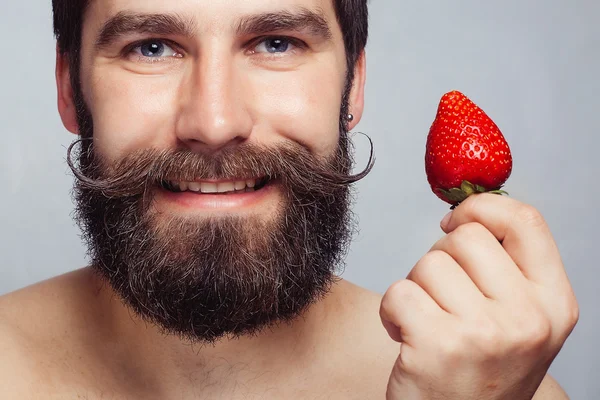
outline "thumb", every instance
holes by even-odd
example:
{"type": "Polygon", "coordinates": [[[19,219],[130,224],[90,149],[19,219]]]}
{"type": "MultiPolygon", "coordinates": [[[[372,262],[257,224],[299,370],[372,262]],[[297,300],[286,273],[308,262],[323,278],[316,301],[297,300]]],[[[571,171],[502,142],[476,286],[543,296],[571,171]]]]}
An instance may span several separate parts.
{"type": "Polygon", "coordinates": [[[421,397],[418,389],[413,380],[409,378],[406,371],[402,367],[403,359],[402,361],[403,356],[402,351],[409,350],[408,346],[400,344],[400,353],[395,363],[389,378],[386,393],[386,400],[406,400],[417,399],[421,397]]]}

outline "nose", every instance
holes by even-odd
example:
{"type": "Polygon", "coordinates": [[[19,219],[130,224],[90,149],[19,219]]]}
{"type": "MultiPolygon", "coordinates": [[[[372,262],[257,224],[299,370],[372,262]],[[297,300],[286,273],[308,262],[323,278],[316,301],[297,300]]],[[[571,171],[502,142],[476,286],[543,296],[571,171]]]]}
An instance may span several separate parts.
{"type": "Polygon", "coordinates": [[[247,110],[245,101],[247,94],[244,89],[243,74],[236,72],[233,63],[227,55],[217,56],[208,52],[190,69],[188,74],[182,82],[179,113],[176,125],[176,133],[178,141],[193,151],[199,152],[206,151],[214,151],[247,139],[251,132],[253,125],[252,119],[247,110]]]}

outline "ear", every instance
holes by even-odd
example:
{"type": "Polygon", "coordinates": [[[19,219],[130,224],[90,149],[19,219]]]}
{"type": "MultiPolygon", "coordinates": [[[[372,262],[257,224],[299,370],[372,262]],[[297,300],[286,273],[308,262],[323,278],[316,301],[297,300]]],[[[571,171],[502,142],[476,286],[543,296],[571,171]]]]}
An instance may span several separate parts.
{"type": "Polygon", "coordinates": [[[360,55],[355,65],[354,78],[349,97],[349,113],[353,115],[353,120],[347,124],[350,131],[360,122],[362,117],[364,108],[364,90],[366,78],[366,57],[365,50],[363,50],[360,55]]]}
{"type": "Polygon", "coordinates": [[[76,110],[70,76],[69,61],[67,55],[61,53],[57,46],[56,55],[56,68],[55,73],[58,99],[57,100],[58,110],[63,124],[67,130],[74,134],[78,134],[79,132],[77,121],[76,110]]]}

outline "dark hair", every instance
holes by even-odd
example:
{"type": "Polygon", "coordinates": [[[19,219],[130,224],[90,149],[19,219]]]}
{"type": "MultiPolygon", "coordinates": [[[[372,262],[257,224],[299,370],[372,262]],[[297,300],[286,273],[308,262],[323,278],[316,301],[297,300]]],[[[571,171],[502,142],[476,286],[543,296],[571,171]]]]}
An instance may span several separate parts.
{"type": "MultiPolygon", "coordinates": [[[[71,80],[75,87],[79,87],[79,67],[83,16],[91,0],[52,0],[54,33],[56,37],[59,51],[68,57],[71,73],[71,80]]],[[[362,51],[366,46],[368,34],[368,13],[367,0],[332,0],[337,17],[344,38],[347,62],[348,84],[352,81],[354,67],[362,51]]]]}

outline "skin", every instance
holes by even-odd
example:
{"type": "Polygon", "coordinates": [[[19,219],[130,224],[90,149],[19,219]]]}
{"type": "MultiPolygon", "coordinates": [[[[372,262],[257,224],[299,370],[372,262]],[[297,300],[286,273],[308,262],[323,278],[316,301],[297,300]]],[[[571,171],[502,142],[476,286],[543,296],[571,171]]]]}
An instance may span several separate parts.
{"type": "MultiPolygon", "coordinates": [[[[7,398],[164,399],[218,398],[239,399],[366,399],[435,398],[520,399],[564,399],[568,396],[545,371],[577,321],[578,308],[547,225],[534,209],[515,200],[490,194],[468,199],[441,228],[448,234],[418,263],[407,278],[392,284],[383,297],[343,280],[333,286],[331,293],[291,326],[282,326],[255,337],[222,341],[211,347],[190,346],[137,319],[87,267],[0,297],[0,383],[7,398]],[[494,266],[473,261],[493,252],[494,266]],[[466,370],[459,380],[443,374],[453,370],[466,370]],[[494,293],[495,309],[482,293],[494,293]],[[518,287],[520,296],[508,296],[511,287],[518,287]],[[448,340],[426,334],[435,329],[448,340]],[[513,384],[517,392],[502,391],[513,384]]],[[[330,0],[247,0],[243,2],[192,0],[165,2],[161,0],[95,0],[86,16],[83,35],[81,78],[84,96],[92,113],[99,152],[113,161],[138,148],[187,146],[195,151],[215,151],[247,140],[269,145],[287,141],[299,142],[318,155],[330,155],[337,142],[338,119],[346,65],[341,33],[330,0]],[[199,30],[191,37],[165,37],[179,44],[181,56],[152,64],[121,52],[126,45],[149,36],[131,35],[99,50],[93,46],[98,30],[109,17],[124,9],[156,13],[176,12],[194,21],[199,30]],[[299,8],[320,9],[333,34],[329,41],[301,32],[271,32],[300,38],[308,46],[276,57],[254,52],[256,47],[247,45],[254,37],[237,37],[230,27],[244,15],[299,8]]],[[[78,134],[67,60],[57,55],[58,108],[65,128],[78,134]]],[[[278,204],[276,191],[251,210],[180,209],[158,198],[157,205],[167,213],[187,213],[201,219],[208,213],[253,212],[268,218],[278,204]]],[[[350,97],[351,129],[361,120],[364,99],[365,63],[364,53],[355,69],[356,76],[350,97]]]]}

